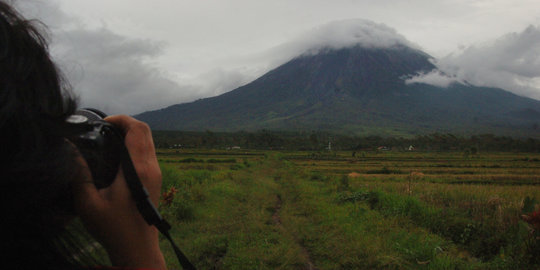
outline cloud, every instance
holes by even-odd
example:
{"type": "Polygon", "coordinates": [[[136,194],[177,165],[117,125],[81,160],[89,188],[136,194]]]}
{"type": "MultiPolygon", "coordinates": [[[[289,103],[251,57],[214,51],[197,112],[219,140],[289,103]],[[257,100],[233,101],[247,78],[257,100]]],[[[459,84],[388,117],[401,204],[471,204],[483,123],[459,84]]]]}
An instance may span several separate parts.
{"type": "Polygon", "coordinates": [[[160,69],[155,62],[156,58],[163,54],[164,44],[152,40],[132,38],[115,33],[104,26],[92,30],[80,21],[65,14],[54,2],[30,1],[17,5],[27,18],[37,18],[48,26],[51,37],[51,55],[72,86],[76,95],[80,97],[81,106],[100,109],[109,114],[133,114],[160,108],[187,100],[196,99],[200,94],[197,90],[197,86],[188,83],[181,85],[172,79],[172,75],[160,69]]]}
{"type": "Polygon", "coordinates": [[[446,83],[455,82],[465,82],[473,85],[491,87],[496,87],[508,90],[516,94],[540,100],[540,28],[531,25],[521,32],[508,34],[492,42],[464,48],[458,53],[449,55],[433,62],[439,70],[426,74],[421,74],[410,79],[406,82],[422,82],[442,86],[446,83]]]}
{"type": "Polygon", "coordinates": [[[394,29],[382,24],[363,19],[349,19],[345,20],[333,21],[312,29],[288,42],[275,47],[262,54],[260,58],[268,59],[273,55],[275,60],[271,62],[270,66],[276,66],[296,57],[306,53],[315,54],[322,49],[338,49],[350,47],[357,45],[368,48],[387,48],[399,45],[403,45],[419,49],[419,46],[409,41],[394,29]]]}
{"type": "Polygon", "coordinates": [[[455,83],[463,83],[455,77],[448,76],[448,75],[443,73],[439,70],[433,70],[426,73],[424,72],[414,76],[406,78],[404,78],[406,84],[421,83],[432,85],[443,88],[447,88],[450,84],[455,83]]]}
{"type": "Polygon", "coordinates": [[[300,47],[305,50],[309,50],[325,48],[339,49],[358,45],[370,48],[386,48],[401,44],[411,47],[418,48],[418,46],[410,42],[403,36],[398,34],[396,30],[385,25],[362,19],[351,19],[347,20],[335,21],[323,25],[314,29],[292,42],[292,45],[300,47]]]}
{"type": "Polygon", "coordinates": [[[205,93],[208,96],[215,96],[226,92],[248,83],[255,78],[249,75],[251,72],[241,68],[233,68],[227,70],[223,68],[215,68],[198,76],[194,81],[205,82],[199,85],[199,92],[205,93]]]}
{"type": "Polygon", "coordinates": [[[101,109],[111,114],[116,113],[132,114],[152,109],[156,109],[176,101],[177,102],[188,97],[193,92],[188,85],[181,87],[175,82],[168,78],[168,74],[153,65],[151,60],[162,53],[160,44],[149,40],[128,38],[114,33],[104,28],[91,30],[87,29],[78,29],[67,31],[57,34],[53,52],[57,61],[80,97],[82,105],[101,109]]]}

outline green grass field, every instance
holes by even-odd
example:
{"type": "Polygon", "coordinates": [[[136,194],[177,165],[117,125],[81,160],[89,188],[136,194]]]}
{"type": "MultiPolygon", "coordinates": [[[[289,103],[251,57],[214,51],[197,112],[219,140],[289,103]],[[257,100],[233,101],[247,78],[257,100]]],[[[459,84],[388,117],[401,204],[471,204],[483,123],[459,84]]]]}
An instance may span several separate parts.
{"type": "MultiPolygon", "coordinates": [[[[540,243],[536,237],[540,235],[527,223],[521,220],[521,215],[532,211],[536,202],[532,198],[540,199],[540,154],[484,153],[473,155],[458,153],[389,152],[335,152],[281,152],[238,150],[159,150],[158,154],[163,174],[163,192],[171,194],[160,204],[160,210],[173,226],[173,237],[193,263],[200,269],[514,269],[535,269],[540,267],[540,243]]],[[[162,240],[163,249],[170,269],[180,269],[167,242],[162,240]]]]}

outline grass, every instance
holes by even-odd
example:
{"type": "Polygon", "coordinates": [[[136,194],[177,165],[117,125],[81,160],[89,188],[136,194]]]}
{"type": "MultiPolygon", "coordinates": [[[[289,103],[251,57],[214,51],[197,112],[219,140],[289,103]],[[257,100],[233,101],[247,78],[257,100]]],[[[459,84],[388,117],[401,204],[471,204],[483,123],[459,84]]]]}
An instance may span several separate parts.
{"type": "MultiPolygon", "coordinates": [[[[345,152],[327,154],[303,152],[282,152],[191,150],[174,152],[163,152],[159,155],[163,176],[163,192],[178,189],[170,202],[161,204],[160,210],[173,226],[173,237],[193,263],[200,269],[356,269],[509,269],[538,268],[536,254],[538,245],[529,233],[531,229],[520,218],[526,197],[540,198],[540,169],[539,154],[490,153],[465,157],[460,153],[405,153],[383,152],[363,153],[354,157],[345,152]]],[[[163,239],[163,249],[170,269],[179,269],[172,251],[163,239]]]]}

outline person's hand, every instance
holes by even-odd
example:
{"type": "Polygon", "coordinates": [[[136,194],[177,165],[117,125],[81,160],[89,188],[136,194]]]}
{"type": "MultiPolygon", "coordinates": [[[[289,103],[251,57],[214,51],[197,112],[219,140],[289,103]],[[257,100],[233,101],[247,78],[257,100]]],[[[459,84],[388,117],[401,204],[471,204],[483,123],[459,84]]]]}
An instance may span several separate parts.
{"type": "MultiPolygon", "coordinates": [[[[162,253],[159,247],[158,232],[156,228],[148,225],[139,212],[127,186],[121,169],[111,186],[98,191],[92,181],[92,177],[86,163],[80,158],[84,168],[81,174],[81,181],[77,181],[74,192],[75,198],[75,208],[88,230],[106,249],[114,266],[160,269],[166,268],[162,253]]],[[[152,201],[157,207],[161,188],[161,172],[157,160],[150,130],[146,124],[128,116],[111,116],[104,119],[123,131],[125,135],[125,144],[128,150],[137,173],[142,183],[148,191],[152,201]]]]}

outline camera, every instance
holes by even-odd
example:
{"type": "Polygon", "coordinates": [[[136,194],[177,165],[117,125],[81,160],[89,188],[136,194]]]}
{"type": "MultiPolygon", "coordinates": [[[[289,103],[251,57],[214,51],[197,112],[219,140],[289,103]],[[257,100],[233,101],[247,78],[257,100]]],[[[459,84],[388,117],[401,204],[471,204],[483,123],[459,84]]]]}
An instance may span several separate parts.
{"type": "Polygon", "coordinates": [[[66,120],[72,129],[68,138],[78,149],[82,156],[86,161],[91,172],[95,186],[99,189],[105,188],[111,185],[117,175],[120,165],[122,156],[123,136],[116,127],[102,119],[108,115],[98,110],[89,108],[85,108],[77,111],[66,120]]]}

